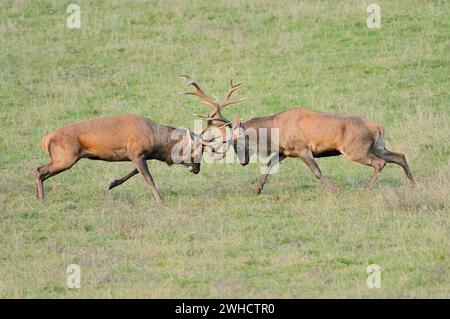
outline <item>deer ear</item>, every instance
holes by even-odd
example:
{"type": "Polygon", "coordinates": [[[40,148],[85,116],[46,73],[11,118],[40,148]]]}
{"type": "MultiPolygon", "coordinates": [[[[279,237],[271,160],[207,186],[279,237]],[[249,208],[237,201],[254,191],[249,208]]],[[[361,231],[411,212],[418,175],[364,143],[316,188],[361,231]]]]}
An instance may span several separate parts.
{"type": "Polygon", "coordinates": [[[241,127],[240,126],[240,119],[238,115],[234,115],[232,123],[232,127],[233,129],[241,127]]]}

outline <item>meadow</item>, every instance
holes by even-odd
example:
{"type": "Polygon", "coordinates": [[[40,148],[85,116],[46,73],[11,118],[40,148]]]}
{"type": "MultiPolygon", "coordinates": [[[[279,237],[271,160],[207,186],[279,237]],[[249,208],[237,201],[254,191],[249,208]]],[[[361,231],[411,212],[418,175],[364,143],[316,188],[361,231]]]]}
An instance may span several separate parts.
{"type": "Polygon", "coordinates": [[[325,1],[272,0],[180,1],[75,0],[81,9],[81,29],[69,29],[66,24],[68,1],[48,0],[0,0],[0,298],[179,298],[211,298],[234,297],[280,298],[392,298],[450,297],[449,131],[450,109],[450,7],[448,1],[375,1],[381,8],[381,29],[368,29],[366,7],[375,0],[325,1]],[[248,98],[245,102],[228,107],[225,115],[239,114],[244,120],[296,106],[340,114],[352,114],[373,120],[385,126],[387,147],[405,153],[418,184],[412,189],[400,167],[389,163],[371,191],[362,190],[373,170],[340,157],[318,159],[322,172],[340,186],[335,192],[320,186],[303,162],[291,158],[282,163],[278,173],[270,177],[261,196],[254,193],[261,165],[217,164],[202,163],[200,175],[189,174],[184,167],[149,161],[149,167],[165,202],[157,204],[141,175],[108,192],[109,182],[130,172],[131,164],[81,160],[71,169],[45,182],[47,201],[40,205],[34,197],[34,169],[50,160],[41,147],[41,138],[57,127],[88,118],[128,113],[144,115],[163,124],[193,128],[193,113],[206,113],[209,109],[193,97],[176,95],[187,88],[178,73],[192,73],[208,92],[222,98],[231,79],[247,82],[235,96],[248,98]],[[81,289],[69,289],[66,284],[66,266],[77,263],[81,269],[81,289]],[[381,288],[368,289],[366,268],[372,263],[381,266],[381,288]]]}

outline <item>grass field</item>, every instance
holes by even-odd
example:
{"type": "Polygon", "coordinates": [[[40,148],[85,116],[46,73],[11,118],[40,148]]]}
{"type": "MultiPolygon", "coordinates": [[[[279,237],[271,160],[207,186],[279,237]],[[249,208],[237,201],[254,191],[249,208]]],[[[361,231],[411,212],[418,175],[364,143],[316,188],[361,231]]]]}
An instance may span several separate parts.
{"type": "Polygon", "coordinates": [[[66,28],[68,1],[0,1],[0,298],[161,297],[450,297],[449,133],[450,107],[450,10],[448,1],[263,1],[73,1],[81,7],[81,29],[66,28]],[[291,159],[284,161],[277,175],[270,176],[262,195],[255,195],[255,182],[259,176],[259,165],[203,164],[199,175],[189,174],[183,166],[170,167],[156,161],[148,164],[165,201],[158,205],[140,175],[112,191],[106,190],[110,181],[131,171],[131,164],[82,160],[70,170],[45,182],[47,201],[43,206],[34,199],[34,168],[48,162],[48,156],[41,148],[41,138],[58,126],[94,117],[130,113],[148,116],[156,121],[175,126],[194,127],[192,113],[207,113],[207,108],[194,98],[175,94],[185,89],[180,73],[192,73],[209,93],[222,97],[230,79],[247,81],[237,95],[249,99],[225,112],[230,119],[235,112],[244,119],[269,114],[294,106],[342,114],[353,114],[376,121],[385,126],[388,148],[405,153],[419,185],[411,189],[400,166],[388,165],[371,192],[362,189],[373,170],[339,157],[318,160],[324,174],[339,184],[339,191],[332,192],[319,185],[302,161],[291,159]],[[368,29],[366,6],[373,2],[381,5],[381,29],[368,29]],[[66,267],[70,264],[81,265],[81,290],[66,287],[66,267]],[[380,289],[368,289],[366,267],[375,263],[382,268],[380,289]]]}

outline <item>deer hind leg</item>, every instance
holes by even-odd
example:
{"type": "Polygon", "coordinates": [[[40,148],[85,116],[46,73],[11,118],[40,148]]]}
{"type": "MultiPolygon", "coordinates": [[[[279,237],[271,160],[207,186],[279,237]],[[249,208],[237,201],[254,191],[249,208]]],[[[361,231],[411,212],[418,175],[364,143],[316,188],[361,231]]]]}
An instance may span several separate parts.
{"type": "Polygon", "coordinates": [[[386,162],[385,160],[378,157],[371,153],[367,153],[366,155],[356,156],[352,154],[353,155],[346,154],[346,157],[351,160],[358,163],[370,166],[374,168],[374,173],[371,178],[368,182],[365,187],[367,189],[371,188],[373,185],[378,179],[381,172],[385,166],[386,162]]]}
{"type": "Polygon", "coordinates": [[[110,190],[113,188],[122,184],[129,179],[139,173],[138,169],[136,167],[134,170],[127,175],[122,178],[113,180],[110,184],[108,189],[110,190]]]}
{"type": "Polygon", "coordinates": [[[52,160],[49,164],[39,167],[35,171],[36,196],[36,197],[40,202],[44,202],[45,199],[43,183],[45,180],[62,172],[71,168],[75,164],[76,160],[61,162],[56,162],[52,160]]]}
{"type": "Polygon", "coordinates": [[[147,184],[149,184],[153,194],[157,202],[161,202],[162,200],[161,196],[157,189],[152,176],[148,168],[145,157],[144,156],[140,156],[139,158],[133,159],[132,160],[136,167],[139,172],[143,175],[145,180],[147,184]]]}
{"type": "Polygon", "coordinates": [[[415,182],[408,164],[407,163],[405,155],[401,153],[392,152],[386,149],[383,136],[379,136],[375,142],[370,152],[374,154],[378,157],[384,160],[388,163],[393,163],[397,164],[402,167],[406,175],[414,186],[415,182]]]}
{"type": "Polygon", "coordinates": [[[383,150],[383,151],[378,154],[375,154],[384,160],[388,163],[393,163],[397,164],[402,167],[406,175],[412,184],[413,185],[415,185],[415,181],[413,177],[412,173],[406,159],[405,155],[401,153],[392,152],[386,149],[383,150]]]}
{"type": "Polygon", "coordinates": [[[51,144],[51,147],[49,151],[51,159],[51,162],[45,165],[38,167],[35,171],[36,197],[40,202],[44,202],[45,198],[43,183],[47,179],[60,173],[71,168],[79,159],[76,155],[78,151],[79,145],[71,144],[66,144],[65,148],[61,146],[55,142],[51,144]]]}
{"type": "Polygon", "coordinates": [[[384,167],[385,167],[386,161],[375,156],[371,154],[369,154],[369,156],[370,164],[367,164],[374,168],[374,174],[364,188],[368,189],[372,187],[374,183],[378,180],[380,174],[384,167]]]}
{"type": "Polygon", "coordinates": [[[263,189],[264,185],[267,180],[268,176],[270,173],[271,169],[286,158],[286,156],[280,153],[281,154],[275,154],[269,161],[267,165],[265,174],[262,174],[258,183],[257,190],[257,194],[260,194],[263,189]]]}

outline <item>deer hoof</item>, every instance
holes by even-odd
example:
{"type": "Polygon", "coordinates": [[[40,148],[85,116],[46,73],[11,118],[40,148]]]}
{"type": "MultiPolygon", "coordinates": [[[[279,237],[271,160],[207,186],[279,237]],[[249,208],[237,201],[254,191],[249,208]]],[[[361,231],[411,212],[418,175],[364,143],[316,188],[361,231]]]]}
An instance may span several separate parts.
{"type": "Polygon", "coordinates": [[[116,180],[113,180],[109,185],[108,189],[110,190],[118,185],[116,180]]]}

